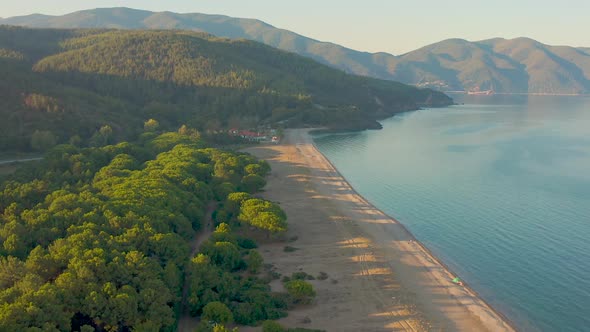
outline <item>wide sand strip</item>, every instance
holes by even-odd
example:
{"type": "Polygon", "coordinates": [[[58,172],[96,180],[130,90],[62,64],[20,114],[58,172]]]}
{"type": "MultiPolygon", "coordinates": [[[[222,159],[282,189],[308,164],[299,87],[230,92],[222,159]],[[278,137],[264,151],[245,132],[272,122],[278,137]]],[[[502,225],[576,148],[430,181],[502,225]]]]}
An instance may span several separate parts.
{"type": "MultiPolygon", "coordinates": [[[[266,262],[274,265],[281,274],[288,275],[298,270],[317,276],[320,272],[328,273],[328,280],[311,280],[317,291],[317,301],[312,305],[290,312],[289,317],[280,321],[286,325],[323,329],[330,331],[514,331],[510,325],[471,290],[451,283],[453,275],[398,222],[377,209],[354,191],[348,183],[321,153],[314,146],[307,129],[288,130],[282,145],[253,147],[246,151],[266,160],[273,166],[263,198],[278,202],[287,213],[289,225],[288,237],[297,236],[297,241],[287,244],[298,249],[293,252],[283,252],[284,244],[262,245],[261,250],[266,262]]],[[[281,287],[277,281],[274,286],[281,287]]]]}

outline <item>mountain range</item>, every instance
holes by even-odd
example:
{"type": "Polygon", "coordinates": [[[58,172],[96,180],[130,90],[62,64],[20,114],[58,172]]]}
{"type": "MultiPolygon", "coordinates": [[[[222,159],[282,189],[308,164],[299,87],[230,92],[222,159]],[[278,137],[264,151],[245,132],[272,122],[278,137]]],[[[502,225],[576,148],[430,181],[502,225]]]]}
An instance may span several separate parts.
{"type": "Polygon", "coordinates": [[[505,39],[499,38],[473,42],[460,39],[445,40],[399,56],[386,53],[370,53],[353,50],[331,43],[314,40],[287,30],[277,28],[259,20],[228,17],[220,15],[195,14],[181,14],[169,12],[154,12],[124,8],[104,8],[81,11],[61,16],[33,15],[0,19],[0,24],[45,28],[100,28],[123,29],[176,29],[206,32],[220,37],[249,39],[261,42],[273,47],[299,54],[350,73],[446,91],[467,91],[490,90],[507,93],[584,94],[590,93],[590,48],[562,46],[550,46],[528,38],[505,39]]]}
{"type": "Polygon", "coordinates": [[[0,149],[26,149],[35,132],[42,132],[60,142],[67,142],[73,137],[88,143],[99,128],[108,126],[119,139],[126,139],[140,132],[145,121],[151,118],[159,121],[163,129],[174,130],[184,124],[204,132],[216,132],[225,128],[253,128],[261,124],[280,123],[286,126],[314,125],[342,129],[356,129],[381,128],[377,121],[402,111],[413,110],[423,106],[443,106],[452,104],[452,100],[442,93],[428,89],[422,89],[396,82],[352,75],[319,63],[314,60],[249,40],[220,38],[200,32],[173,30],[47,29],[0,26],[0,149]]]}

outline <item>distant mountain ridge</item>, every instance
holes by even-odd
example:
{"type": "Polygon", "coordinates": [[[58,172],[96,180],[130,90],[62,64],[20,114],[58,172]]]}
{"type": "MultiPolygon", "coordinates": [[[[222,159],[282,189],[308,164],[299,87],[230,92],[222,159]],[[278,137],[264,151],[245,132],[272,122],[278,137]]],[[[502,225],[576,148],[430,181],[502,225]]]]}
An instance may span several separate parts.
{"type": "Polygon", "coordinates": [[[318,41],[284,29],[280,29],[256,19],[234,18],[222,15],[194,14],[181,14],[169,12],[154,12],[124,8],[103,8],[76,12],[61,16],[51,16],[38,14],[0,19],[1,24],[48,28],[105,28],[128,29],[180,29],[206,32],[220,37],[252,39],[283,50],[296,53],[350,73],[447,91],[493,90],[497,92],[518,93],[575,94],[590,94],[590,48],[585,47],[551,46],[526,38],[506,39],[499,38],[474,42],[458,39],[445,40],[399,56],[383,53],[370,53],[357,51],[331,43],[318,41]]]}
{"type": "Polygon", "coordinates": [[[335,44],[322,42],[302,36],[287,30],[279,29],[259,20],[236,18],[220,15],[196,14],[180,14],[169,12],[154,12],[125,8],[101,8],[76,12],[61,16],[53,16],[37,14],[0,20],[0,24],[24,26],[42,28],[106,28],[129,29],[179,29],[206,32],[220,37],[249,39],[261,42],[273,47],[310,57],[325,64],[331,65],[351,73],[386,79],[392,79],[386,75],[382,78],[377,75],[381,70],[379,66],[371,65],[373,54],[352,50],[335,44]]]}

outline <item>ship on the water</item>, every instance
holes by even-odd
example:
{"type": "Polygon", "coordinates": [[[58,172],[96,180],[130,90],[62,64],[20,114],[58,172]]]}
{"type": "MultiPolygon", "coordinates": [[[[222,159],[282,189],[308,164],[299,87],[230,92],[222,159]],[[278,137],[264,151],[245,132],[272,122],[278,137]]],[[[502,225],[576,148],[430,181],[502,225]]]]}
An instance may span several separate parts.
{"type": "Polygon", "coordinates": [[[492,95],[494,94],[494,90],[487,90],[481,91],[478,89],[476,90],[470,90],[465,92],[469,95],[492,95]]]}

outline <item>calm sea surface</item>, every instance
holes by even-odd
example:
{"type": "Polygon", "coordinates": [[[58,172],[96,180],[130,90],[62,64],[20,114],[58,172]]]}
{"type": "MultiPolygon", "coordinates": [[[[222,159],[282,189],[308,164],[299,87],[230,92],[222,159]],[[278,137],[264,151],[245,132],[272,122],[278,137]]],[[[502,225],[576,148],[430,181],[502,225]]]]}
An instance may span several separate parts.
{"type": "Polygon", "coordinates": [[[396,218],[489,302],[507,316],[523,331],[590,331],[590,97],[454,96],[456,101],[465,105],[405,113],[382,122],[384,130],[318,136],[314,138],[318,147],[361,194],[382,210],[396,218]]]}

